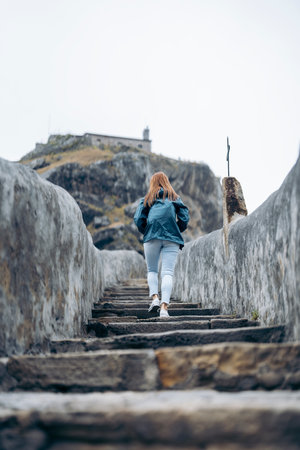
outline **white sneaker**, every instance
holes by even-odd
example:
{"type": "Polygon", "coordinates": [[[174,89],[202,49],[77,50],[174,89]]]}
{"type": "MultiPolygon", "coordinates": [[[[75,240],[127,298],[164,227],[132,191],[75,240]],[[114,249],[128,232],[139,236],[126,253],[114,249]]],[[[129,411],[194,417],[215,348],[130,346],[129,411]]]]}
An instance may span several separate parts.
{"type": "Polygon", "coordinates": [[[170,317],[167,310],[166,309],[162,309],[161,307],[160,312],[160,318],[166,318],[170,317]]]}
{"type": "Polygon", "coordinates": [[[155,297],[150,306],[148,310],[148,312],[157,312],[160,306],[159,298],[157,297],[155,297]]]}

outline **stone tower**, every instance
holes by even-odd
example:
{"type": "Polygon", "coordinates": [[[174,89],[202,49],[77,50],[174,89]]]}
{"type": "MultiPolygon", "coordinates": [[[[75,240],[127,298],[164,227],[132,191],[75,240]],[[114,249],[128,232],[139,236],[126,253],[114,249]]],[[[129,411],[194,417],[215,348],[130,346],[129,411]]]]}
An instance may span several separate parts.
{"type": "Polygon", "coordinates": [[[149,141],[150,140],[149,137],[150,131],[148,125],[143,131],[143,140],[149,141]]]}

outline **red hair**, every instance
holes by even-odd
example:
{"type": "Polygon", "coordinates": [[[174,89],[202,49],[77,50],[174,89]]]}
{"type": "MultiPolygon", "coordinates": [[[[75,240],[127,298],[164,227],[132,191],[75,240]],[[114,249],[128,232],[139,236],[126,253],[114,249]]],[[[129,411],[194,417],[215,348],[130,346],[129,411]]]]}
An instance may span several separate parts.
{"type": "Polygon", "coordinates": [[[170,182],[167,176],[164,172],[158,172],[153,174],[150,180],[149,190],[145,197],[144,202],[145,207],[147,203],[151,207],[152,205],[159,196],[160,189],[163,188],[164,191],[163,196],[163,200],[165,200],[166,196],[172,201],[176,200],[179,196],[176,193],[172,187],[170,182]]]}

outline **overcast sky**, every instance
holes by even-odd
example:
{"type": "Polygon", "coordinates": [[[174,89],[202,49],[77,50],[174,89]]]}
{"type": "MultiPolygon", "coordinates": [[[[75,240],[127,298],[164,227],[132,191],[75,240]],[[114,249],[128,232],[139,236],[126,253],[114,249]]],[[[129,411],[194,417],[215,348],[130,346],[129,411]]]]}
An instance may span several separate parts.
{"type": "Polygon", "coordinates": [[[1,139],[0,156],[9,160],[17,160],[34,148],[36,142],[46,142],[49,134],[62,133],[82,134],[88,132],[141,138],[143,127],[149,125],[153,152],[176,158],[207,163],[218,177],[227,176],[226,149],[226,136],[230,137],[231,151],[231,174],[241,182],[249,212],[253,211],[280,185],[298,157],[300,136],[300,0],[0,0],[0,107],[1,139]]]}

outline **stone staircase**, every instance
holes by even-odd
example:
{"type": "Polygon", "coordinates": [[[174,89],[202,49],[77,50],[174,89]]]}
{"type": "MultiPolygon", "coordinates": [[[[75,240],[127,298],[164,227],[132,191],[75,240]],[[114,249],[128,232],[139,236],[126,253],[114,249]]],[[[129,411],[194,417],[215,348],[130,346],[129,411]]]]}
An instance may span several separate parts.
{"type": "Polygon", "coordinates": [[[187,449],[300,449],[300,343],[284,343],[284,326],[261,327],[257,322],[231,315],[222,315],[218,309],[202,308],[202,304],[184,303],[173,300],[169,309],[170,318],[162,319],[147,312],[149,300],[146,280],[132,280],[106,292],[100,301],[94,304],[91,318],[86,326],[86,336],[74,339],[59,339],[52,342],[48,354],[17,356],[0,360],[1,389],[8,391],[0,393],[0,448],[37,450],[144,449],[154,450],[187,449]]]}

